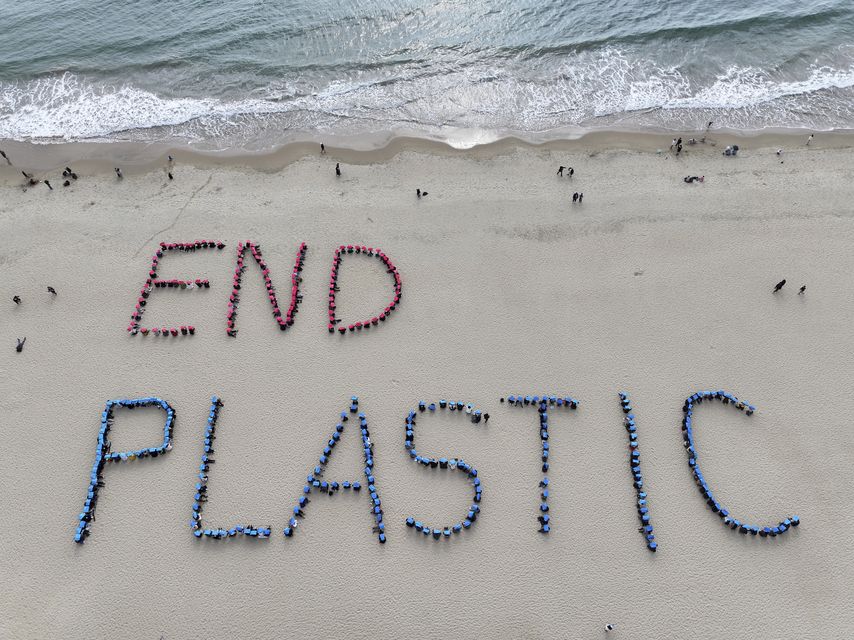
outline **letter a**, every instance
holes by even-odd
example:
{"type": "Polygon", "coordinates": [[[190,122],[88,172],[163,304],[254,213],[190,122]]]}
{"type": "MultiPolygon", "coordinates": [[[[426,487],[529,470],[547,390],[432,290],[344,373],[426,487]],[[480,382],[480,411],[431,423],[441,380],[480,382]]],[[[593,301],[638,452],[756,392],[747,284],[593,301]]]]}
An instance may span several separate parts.
{"type": "MultiPolygon", "coordinates": [[[[301,496],[293,508],[293,514],[283,532],[285,537],[292,537],[299,523],[298,518],[304,517],[304,510],[310,501],[309,497],[314,491],[334,496],[339,490],[361,492],[361,483],[346,481],[330,481],[323,479],[323,474],[332,452],[344,430],[344,424],[349,421],[347,412],[342,411],[339,422],[319,458],[319,463],[308,476],[301,496]]],[[[351,399],[350,414],[358,414],[364,454],[364,473],[370,498],[371,511],[376,523],[373,531],[378,534],[379,543],[385,543],[386,539],[381,502],[373,474],[374,457],[372,444],[365,414],[358,411],[358,398],[354,395],[351,399]]]]}

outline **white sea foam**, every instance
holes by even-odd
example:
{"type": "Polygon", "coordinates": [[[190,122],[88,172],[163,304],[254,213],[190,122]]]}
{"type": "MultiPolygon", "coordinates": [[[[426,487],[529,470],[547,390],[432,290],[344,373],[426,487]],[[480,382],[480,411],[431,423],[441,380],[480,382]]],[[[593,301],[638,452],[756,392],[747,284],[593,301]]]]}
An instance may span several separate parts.
{"type": "Polygon", "coordinates": [[[618,123],[639,126],[678,126],[713,115],[717,125],[738,128],[773,126],[851,127],[854,120],[851,97],[854,86],[854,56],[851,49],[840,49],[832,64],[817,62],[800,70],[777,71],[735,65],[705,79],[690,77],[687,71],[608,46],[599,50],[540,60],[526,67],[512,60],[505,69],[481,63],[447,69],[445,73],[425,74],[423,68],[403,66],[369,73],[359,72],[327,82],[316,78],[299,88],[284,80],[253,90],[248,98],[224,99],[209,97],[170,97],[127,84],[119,85],[84,79],[69,73],[36,79],[29,82],[0,85],[0,138],[37,140],[131,137],[142,140],[149,131],[154,139],[166,128],[169,135],[196,141],[225,137],[228,144],[237,145],[254,138],[268,141],[277,132],[318,131],[360,134],[381,130],[422,130],[435,135],[458,130],[538,132],[563,127],[589,127],[618,123]]]}

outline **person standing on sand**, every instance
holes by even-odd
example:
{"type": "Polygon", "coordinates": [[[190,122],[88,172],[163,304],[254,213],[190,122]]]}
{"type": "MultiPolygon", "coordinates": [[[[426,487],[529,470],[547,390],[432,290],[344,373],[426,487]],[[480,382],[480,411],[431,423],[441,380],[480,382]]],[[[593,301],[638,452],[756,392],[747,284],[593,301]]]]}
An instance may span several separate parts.
{"type": "Polygon", "coordinates": [[[16,352],[18,352],[18,353],[22,352],[24,345],[26,341],[26,337],[22,338],[24,339],[17,338],[16,352]]]}
{"type": "Polygon", "coordinates": [[[615,626],[615,625],[608,623],[610,624],[606,624],[604,628],[606,632],[606,633],[614,630],[615,626]]]}
{"type": "Polygon", "coordinates": [[[336,169],[335,167],[336,175],[336,176],[340,177],[341,176],[340,163],[336,163],[336,169]]]}
{"type": "Polygon", "coordinates": [[[422,194],[420,188],[417,188],[416,191],[416,195],[418,199],[420,199],[422,194]]]}
{"type": "Polygon", "coordinates": [[[806,285],[803,285],[800,289],[798,293],[798,295],[802,295],[804,294],[806,289],[806,285]]]}
{"type": "Polygon", "coordinates": [[[560,165],[556,175],[563,177],[563,173],[565,168],[563,165],[560,165]]]}
{"type": "Polygon", "coordinates": [[[814,138],[814,134],[810,134],[810,135],[807,141],[806,145],[809,146],[811,142],[812,142],[814,138]]]}
{"type": "Polygon", "coordinates": [[[671,143],[670,148],[671,152],[673,150],[676,145],[676,139],[674,138],[671,143]]]}
{"type": "Polygon", "coordinates": [[[21,303],[21,299],[18,295],[14,295],[16,296],[13,296],[13,302],[17,305],[19,305],[21,303]]]}
{"type": "Polygon", "coordinates": [[[47,289],[48,292],[55,296],[57,295],[57,293],[55,289],[51,286],[48,286],[47,289]]]}
{"type": "Polygon", "coordinates": [[[569,167],[568,170],[568,174],[569,178],[572,178],[574,174],[574,169],[571,167],[569,167]]]}
{"type": "Polygon", "coordinates": [[[321,143],[320,145],[321,151],[321,155],[324,155],[325,153],[325,147],[324,143],[321,143]]]}
{"type": "Polygon", "coordinates": [[[572,202],[575,203],[578,201],[578,192],[574,192],[572,198],[572,202]]]}
{"type": "Polygon", "coordinates": [[[578,199],[578,203],[581,204],[583,199],[583,192],[581,193],[579,193],[578,199]]]}
{"type": "Polygon", "coordinates": [[[784,279],[778,283],[777,284],[774,289],[772,293],[776,293],[783,288],[783,287],[786,283],[786,279],[784,279]]]}

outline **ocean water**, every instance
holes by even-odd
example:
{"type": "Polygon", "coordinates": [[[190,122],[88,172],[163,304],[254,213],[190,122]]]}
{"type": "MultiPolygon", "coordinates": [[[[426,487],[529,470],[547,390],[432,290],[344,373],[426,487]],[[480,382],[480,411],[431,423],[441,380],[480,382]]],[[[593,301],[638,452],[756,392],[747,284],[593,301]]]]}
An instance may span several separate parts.
{"type": "Polygon", "coordinates": [[[264,149],[295,139],[407,134],[444,139],[460,146],[512,134],[532,139],[572,136],[594,128],[696,130],[713,120],[715,127],[752,131],[782,127],[824,130],[854,127],[854,3],[849,0],[570,0],[385,0],[149,0],[145,2],[60,0],[49,3],[24,0],[0,2],[0,138],[45,142],[61,140],[183,141],[204,149],[264,149]]]}

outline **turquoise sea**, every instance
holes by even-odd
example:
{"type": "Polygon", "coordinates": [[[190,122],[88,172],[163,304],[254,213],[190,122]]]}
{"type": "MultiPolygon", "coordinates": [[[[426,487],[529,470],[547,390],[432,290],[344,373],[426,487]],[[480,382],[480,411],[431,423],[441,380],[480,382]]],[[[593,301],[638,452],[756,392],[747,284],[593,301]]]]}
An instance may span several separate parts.
{"type": "Polygon", "coordinates": [[[262,149],[297,138],[410,134],[462,143],[510,134],[537,139],[568,136],[599,128],[696,130],[713,120],[716,127],[744,130],[785,127],[825,130],[854,127],[854,4],[849,0],[682,0],[578,0],[555,2],[544,0],[344,0],[334,3],[323,0],[149,0],[145,2],[62,0],[50,2],[0,2],[0,138],[40,141],[96,139],[150,141],[181,140],[203,148],[262,149]]]}

